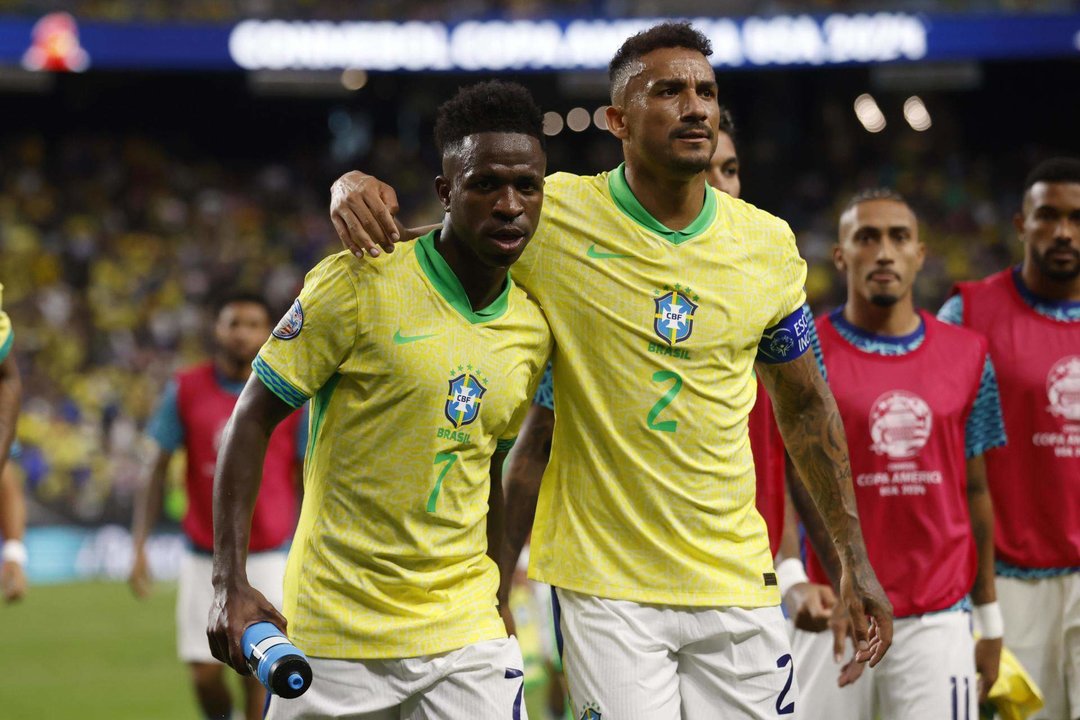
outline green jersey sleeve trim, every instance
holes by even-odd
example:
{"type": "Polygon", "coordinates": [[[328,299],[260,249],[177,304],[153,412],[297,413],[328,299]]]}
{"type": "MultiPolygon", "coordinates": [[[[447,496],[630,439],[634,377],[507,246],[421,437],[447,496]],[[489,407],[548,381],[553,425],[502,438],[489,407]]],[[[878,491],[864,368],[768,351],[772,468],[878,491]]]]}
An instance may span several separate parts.
{"type": "Polygon", "coordinates": [[[508,452],[513,447],[516,442],[516,436],[515,438],[505,439],[500,439],[497,441],[496,452],[508,452]]]}
{"type": "Polygon", "coordinates": [[[307,396],[286,380],[258,355],[253,362],[253,370],[266,387],[288,405],[295,408],[301,407],[307,400],[307,396]]]}
{"type": "Polygon", "coordinates": [[[5,338],[0,346],[0,362],[3,362],[9,354],[13,346],[14,335],[14,331],[9,331],[6,338],[5,338]]]}
{"type": "Polygon", "coordinates": [[[494,320],[502,316],[507,310],[512,281],[509,272],[502,292],[491,304],[482,309],[474,311],[466,293],[459,279],[435,247],[436,236],[439,230],[434,230],[417,240],[415,253],[422,270],[439,293],[456,311],[473,324],[477,324],[494,320]]]}
{"type": "Polygon", "coordinates": [[[608,187],[613,200],[620,211],[641,226],[663,237],[670,242],[677,245],[701,234],[710,227],[717,214],[717,201],[713,190],[706,185],[703,207],[697,218],[688,226],[682,230],[671,230],[656,219],[644,208],[634,195],[625,178],[625,162],[608,174],[608,187]]]}

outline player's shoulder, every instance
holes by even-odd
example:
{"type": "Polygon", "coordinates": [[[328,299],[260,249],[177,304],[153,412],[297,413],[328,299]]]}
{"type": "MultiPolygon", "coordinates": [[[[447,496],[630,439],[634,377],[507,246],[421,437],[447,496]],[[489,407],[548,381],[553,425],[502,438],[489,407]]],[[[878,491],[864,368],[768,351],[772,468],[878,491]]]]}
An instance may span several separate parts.
{"type": "Polygon", "coordinates": [[[929,313],[923,313],[923,318],[928,330],[932,331],[937,336],[945,339],[958,348],[968,348],[985,354],[988,344],[985,336],[977,331],[962,325],[957,325],[943,321],[929,313]]]}
{"type": "Polygon", "coordinates": [[[607,187],[607,172],[591,175],[579,175],[567,172],[557,172],[545,177],[544,192],[545,210],[549,211],[556,208],[569,206],[577,203],[594,202],[598,194],[602,195],[607,187]]]}
{"type": "Polygon", "coordinates": [[[744,200],[737,198],[714,188],[709,188],[716,199],[717,207],[716,222],[734,229],[748,230],[767,233],[771,235],[786,236],[791,235],[790,227],[786,221],[744,200]]]}
{"type": "Polygon", "coordinates": [[[978,293],[989,290],[1013,282],[1012,275],[1013,271],[1010,267],[980,279],[956,282],[955,291],[961,294],[967,294],[978,293]]]}

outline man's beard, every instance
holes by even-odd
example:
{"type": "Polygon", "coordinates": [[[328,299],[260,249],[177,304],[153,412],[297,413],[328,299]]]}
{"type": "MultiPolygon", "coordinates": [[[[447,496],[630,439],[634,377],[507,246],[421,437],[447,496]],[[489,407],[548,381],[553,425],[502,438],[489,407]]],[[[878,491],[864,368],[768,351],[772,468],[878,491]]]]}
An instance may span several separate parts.
{"type": "Polygon", "coordinates": [[[1076,251],[1070,248],[1069,251],[1076,257],[1076,261],[1072,269],[1061,269],[1053,267],[1046,257],[1046,253],[1060,248],[1052,248],[1046,252],[1041,254],[1036,251],[1032,252],[1032,258],[1036,266],[1042,275],[1053,281],[1060,282],[1070,282],[1076,279],[1080,274],[1080,251],[1076,251]]]}
{"type": "Polygon", "coordinates": [[[896,304],[900,298],[894,295],[878,294],[871,295],[869,299],[871,304],[880,307],[890,307],[896,304]]]}

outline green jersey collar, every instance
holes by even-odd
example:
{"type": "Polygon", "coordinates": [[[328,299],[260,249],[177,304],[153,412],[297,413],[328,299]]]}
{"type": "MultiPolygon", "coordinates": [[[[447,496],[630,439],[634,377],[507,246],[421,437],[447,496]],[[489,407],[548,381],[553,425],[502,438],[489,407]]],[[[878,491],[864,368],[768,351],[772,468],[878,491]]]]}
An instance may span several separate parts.
{"type": "Polygon", "coordinates": [[[717,203],[714,192],[707,185],[702,210],[694,221],[683,230],[672,230],[663,225],[644,208],[634,195],[625,178],[625,162],[608,174],[609,191],[617,207],[634,222],[659,235],[676,245],[700,235],[711,225],[716,215],[717,203]]]}
{"type": "Polygon", "coordinates": [[[436,235],[440,230],[436,229],[417,239],[415,253],[419,264],[427,277],[442,297],[460,314],[472,324],[487,322],[501,317],[507,309],[510,290],[513,284],[508,271],[503,290],[497,298],[485,308],[474,311],[466,293],[459,279],[435,247],[436,235]]]}

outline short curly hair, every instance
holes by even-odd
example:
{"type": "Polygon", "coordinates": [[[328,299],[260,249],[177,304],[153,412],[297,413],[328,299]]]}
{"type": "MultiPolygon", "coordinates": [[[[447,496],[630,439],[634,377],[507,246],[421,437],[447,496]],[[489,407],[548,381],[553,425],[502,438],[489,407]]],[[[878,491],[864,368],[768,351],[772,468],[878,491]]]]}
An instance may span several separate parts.
{"type": "Polygon", "coordinates": [[[544,148],[543,116],[531,93],[522,85],[512,82],[493,80],[478,83],[460,88],[457,93],[438,108],[434,133],[437,150],[442,154],[455,147],[466,137],[477,133],[492,132],[520,133],[537,138],[544,148]]]}
{"type": "Polygon", "coordinates": [[[1080,183],[1080,159],[1068,157],[1054,157],[1039,163],[1026,177],[1024,187],[1025,192],[1030,190],[1032,186],[1039,182],[1054,183],[1080,183]]]}
{"type": "Polygon", "coordinates": [[[697,51],[708,58],[712,53],[711,42],[704,34],[697,30],[688,22],[665,22],[633,35],[624,42],[609,63],[609,76],[611,96],[613,103],[624,90],[634,61],[655,50],[666,48],[683,48],[697,51]]]}

